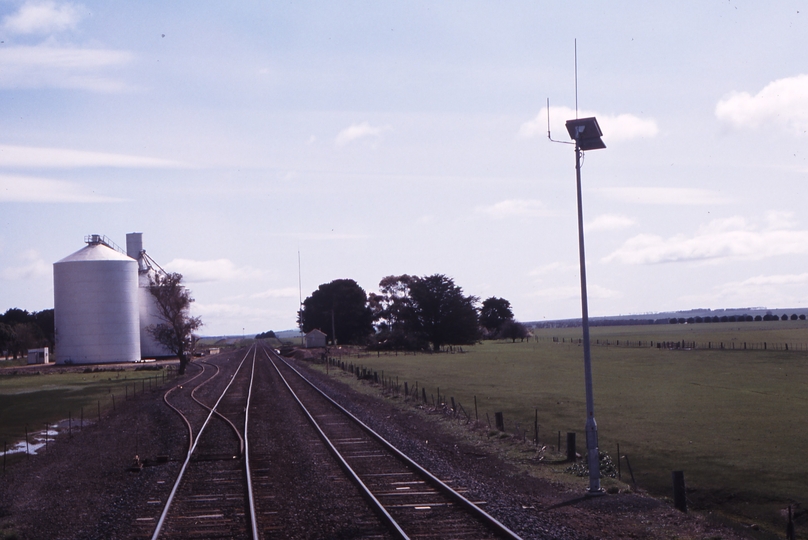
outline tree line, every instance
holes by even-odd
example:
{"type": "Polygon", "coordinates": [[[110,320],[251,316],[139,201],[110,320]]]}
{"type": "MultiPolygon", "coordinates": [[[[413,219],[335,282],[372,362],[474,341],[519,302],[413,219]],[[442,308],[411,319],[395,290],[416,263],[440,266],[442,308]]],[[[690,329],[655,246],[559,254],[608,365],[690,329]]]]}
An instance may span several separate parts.
{"type": "Polygon", "coordinates": [[[478,297],[465,294],[452,278],[442,274],[419,276],[404,274],[387,276],[380,281],[378,293],[367,294],[353,279],[338,279],[321,285],[304,301],[298,314],[298,323],[303,332],[318,329],[326,334],[329,342],[366,345],[371,348],[383,350],[432,350],[437,352],[447,346],[457,346],[473,344],[484,338],[524,339],[528,333],[525,326],[515,321],[509,302],[502,298],[491,297],[481,303],[478,297]]]}
{"type": "Polygon", "coordinates": [[[49,309],[31,313],[25,310],[17,308],[11,308],[0,316],[0,351],[6,356],[11,356],[15,359],[27,355],[27,349],[47,347],[53,348],[55,339],[54,320],[54,309],[49,309]]]}
{"type": "Polygon", "coordinates": [[[806,320],[805,314],[799,315],[792,313],[790,317],[786,313],[779,316],[770,312],[762,316],[760,315],[753,316],[748,314],[723,316],[687,317],[671,318],[667,321],[671,324],[686,324],[707,323],[730,322],[743,322],[776,321],[799,320],[806,320]]]}

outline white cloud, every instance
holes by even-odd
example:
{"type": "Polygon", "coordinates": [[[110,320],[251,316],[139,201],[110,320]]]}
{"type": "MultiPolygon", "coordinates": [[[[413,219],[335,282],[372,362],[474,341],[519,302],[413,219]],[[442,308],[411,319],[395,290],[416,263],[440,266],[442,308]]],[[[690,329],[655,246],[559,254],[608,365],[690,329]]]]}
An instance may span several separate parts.
{"type": "Polygon", "coordinates": [[[746,92],[732,92],[716,104],[715,114],[718,119],[740,128],[757,128],[765,124],[772,124],[784,127],[796,133],[804,133],[808,128],[808,73],[797,76],[775,80],[767,85],[754,96],[746,92]]]}
{"type": "Polygon", "coordinates": [[[578,265],[559,262],[555,262],[544,265],[529,272],[529,276],[535,276],[539,277],[553,273],[563,273],[576,272],[580,271],[578,265]]]}
{"type": "Polygon", "coordinates": [[[103,75],[105,71],[122,66],[130,62],[133,57],[131,53],[125,51],[55,47],[46,45],[36,46],[16,46],[0,48],[0,88],[34,88],[53,87],[67,89],[78,89],[99,92],[119,92],[126,89],[126,85],[122,81],[103,75]]]}
{"type": "Polygon", "coordinates": [[[693,188],[646,187],[616,187],[612,188],[592,188],[592,192],[600,194],[615,201],[645,205],[649,204],[672,205],[722,205],[732,202],[731,198],[712,190],[693,188]]]}
{"type": "Polygon", "coordinates": [[[586,225],[586,231],[611,230],[618,230],[630,227],[636,224],[635,220],[626,216],[615,214],[604,214],[597,217],[586,225]]]}
{"type": "Polygon", "coordinates": [[[711,304],[716,305],[755,305],[796,306],[805,305],[808,298],[805,287],[808,283],[808,273],[800,274],[760,275],[743,280],[723,283],[714,287],[710,291],[697,294],[682,296],[682,300],[697,305],[711,304]]]}
{"type": "Polygon", "coordinates": [[[641,234],[629,239],[618,249],[601,260],[605,262],[620,262],[626,264],[652,264],[668,262],[697,261],[714,261],[730,259],[758,260],[775,256],[803,254],[808,253],[808,231],[792,230],[782,228],[758,227],[748,223],[744,218],[737,217],[724,220],[716,220],[703,227],[694,236],[676,235],[667,239],[657,235],[641,234]]]}
{"type": "Polygon", "coordinates": [[[124,200],[97,194],[78,184],[65,181],[26,176],[0,174],[0,202],[68,203],[87,203],[120,202],[124,200]]]}
{"type": "Polygon", "coordinates": [[[258,293],[251,295],[250,298],[256,299],[279,298],[292,298],[299,297],[299,289],[292,287],[285,287],[287,288],[275,289],[271,289],[258,293]]]}
{"type": "Polygon", "coordinates": [[[52,1],[33,2],[28,0],[18,11],[4,18],[2,25],[3,29],[12,34],[47,34],[69,30],[75,28],[81,17],[80,7],[69,3],[58,5],[52,1]]]}
{"type": "Polygon", "coordinates": [[[84,151],[58,148],[15,146],[0,144],[0,167],[27,168],[68,168],[91,167],[158,168],[174,168],[187,167],[187,165],[175,161],[153,158],[120,154],[84,151]]]}
{"type": "Polygon", "coordinates": [[[545,209],[544,205],[541,201],[533,199],[510,199],[501,201],[489,206],[481,206],[474,209],[478,212],[483,213],[498,219],[514,217],[524,217],[541,215],[545,213],[545,209]]]}
{"type": "Polygon", "coordinates": [[[797,285],[808,284],[808,273],[800,274],[788,274],[764,276],[757,276],[738,282],[724,284],[722,287],[728,288],[752,286],[783,285],[797,285]]]}
{"type": "MultiPolygon", "coordinates": [[[[530,296],[540,298],[544,300],[568,300],[581,298],[581,291],[580,286],[560,286],[541,289],[534,291],[530,296]]],[[[618,298],[622,296],[620,292],[600,286],[596,284],[587,284],[587,297],[590,299],[611,299],[618,298]]]]}
{"type": "Polygon", "coordinates": [[[248,266],[239,268],[229,259],[221,259],[202,261],[183,259],[174,259],[165,265],[166,270],[182,274],[185,282],[192,283],[254,279],[260,277],[264,274],[259,270],[248,266]]]}
{"type": "Polygon", "coordinates": [[[344,146],[354,141],[363,138],[370,137],[379,138],[385,130],[389,129],[389,127],[373,127],[367,121],[360,124],[353,124],[339,132],[335,140],[336,146],[344,146]]]}
{"type": "MultiPolygon", "coordinates": [[[[195,316],[237,319],[249,319],[264,318],[273,313],[269,309],[258,308],[237,304],[213,303],[209,304],[205,303],[195,302],[192,306],[192,310],[195,316]]],[[[204,318],[202,322],[206,322],[204,318]]]]}
{"type": "MultiPolygon", "coordinates": [[[[596,117],[603,133],[604,142],[608,145],[610,141],[614,142],[639,138],[646,138],[655,137],[659,131],[655,119],[646,119],[630,114],[609,115],[601,114],[590,111],[578,110],[578,118],[596,117]]],[[[552,106],[550,110],[551,133],[554,139],[565,141],[570,140],[565,125],[566,120],[575,118],[575,110],[567,107],[558,107],[552,106]]],[[[525,138],[547,135],[547,108],[543,107],[535,118],[522,124],[518,132],[518,137],[525,138]]]]}
{"type": "Polygon", "coordinates": [[[4,280],[23,280],[35,278],[47,275],[51,272],[51,265],[47,264],[40,256],[36,250],[28,250],[20,255],[21,265],[4,269],[0,273],[0,277],[4,280]]]}

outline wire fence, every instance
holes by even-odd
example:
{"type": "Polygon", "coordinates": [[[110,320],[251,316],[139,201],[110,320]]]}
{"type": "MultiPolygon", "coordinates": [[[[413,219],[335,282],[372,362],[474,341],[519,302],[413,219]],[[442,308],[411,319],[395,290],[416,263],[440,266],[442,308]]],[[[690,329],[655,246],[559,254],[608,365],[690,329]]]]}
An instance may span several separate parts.
{"type": "MultiPolygon", "coordinates": [[[[600,339],[591,340],[591,345],[600,346],[608,346],[632,348],[650,348],[680,350],[752,350],[803,352],[808,352],[808,343],[780,342],[751,342],[734,340],[730,341],[713,341],[701,342],[685,340],[672,341],[642,340],[600,339]]],[[[554,343],[582,344],[582,338],[576,338],[552,337],[554,343]]]]}

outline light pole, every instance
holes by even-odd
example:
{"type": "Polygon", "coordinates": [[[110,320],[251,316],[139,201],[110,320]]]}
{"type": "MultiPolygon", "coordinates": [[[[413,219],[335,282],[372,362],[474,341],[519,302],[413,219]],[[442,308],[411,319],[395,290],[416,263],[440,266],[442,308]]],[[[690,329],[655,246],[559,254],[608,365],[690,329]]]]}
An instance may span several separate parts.
{"type": "Polygon", "coordinates": [[[592,383],[590,344],[585,259],[581,177],[581,157],[583,152],[588,150],[601,149],[606,147],[601,138],[602,133],[595,117],[567,120],[566,127],[570,136],[575,142],[577,198],[579,253],[582,312],[582,323],[587,413],[586,426],[587,460],[589,471],[589,485],[588,494],[595,495],[603,493],[600,483],[599,457],[597,424],[594,415],[594,403],[592,383]]]}

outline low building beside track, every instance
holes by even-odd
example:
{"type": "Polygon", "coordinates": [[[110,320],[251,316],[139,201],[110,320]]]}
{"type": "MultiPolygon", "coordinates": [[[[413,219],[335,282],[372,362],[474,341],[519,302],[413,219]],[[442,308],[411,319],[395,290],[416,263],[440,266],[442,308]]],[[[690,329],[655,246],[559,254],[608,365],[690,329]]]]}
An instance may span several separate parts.
{"type": "Polygon", "coordinates": [[[326,345],[327,334],[324,333],[318,329],[313,329],[305,335],[304,340],[305,348],[312,348],[325,347],[326,345]]]}

